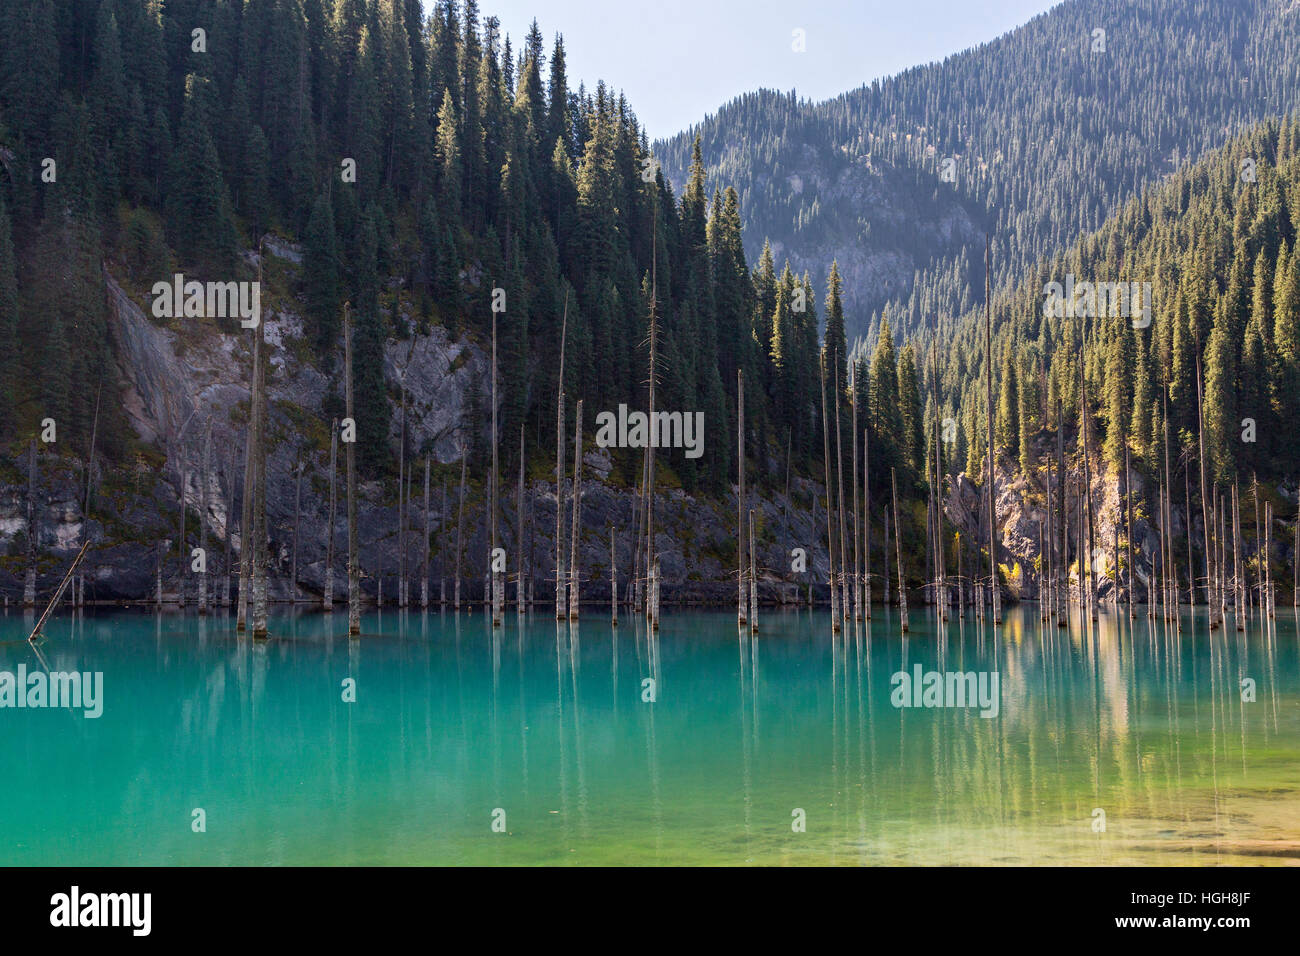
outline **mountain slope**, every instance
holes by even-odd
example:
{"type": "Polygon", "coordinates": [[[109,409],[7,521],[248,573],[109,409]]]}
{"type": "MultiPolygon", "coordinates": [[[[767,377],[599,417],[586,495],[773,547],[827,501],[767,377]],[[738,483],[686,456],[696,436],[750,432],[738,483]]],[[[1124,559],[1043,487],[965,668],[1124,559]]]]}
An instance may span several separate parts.
{"type": "Polygon", "coordinates": [[[963,250],[986,228],[993,232],[995,281],[1001,283],[1095,228],[1125,199],[1264,117],[1281,115],[1300,106],[1300,5],[1293,0],[1199,0],[1175,5],[1159,0],[1071,0],[990,43],[816,104],[766,90],[740,97],[694,128],[653,147],[672,181],[682,183],[696,134],[710,175],[734,184],[740,193],[747,253],[752,260],[767,238],[820,285],[834,257],[847,277],[850,335],[867,332],[871,314],[894,302],[892,326],[906,333],[940,313],[955,314],[982,297],[982,269],[966,269],[963,250]],[[954,159],[955,183],[942,180],[944,158],[954,159]],[[1104,52],[1097,48],[1096,29],[1104,29],[1104,52]]]}

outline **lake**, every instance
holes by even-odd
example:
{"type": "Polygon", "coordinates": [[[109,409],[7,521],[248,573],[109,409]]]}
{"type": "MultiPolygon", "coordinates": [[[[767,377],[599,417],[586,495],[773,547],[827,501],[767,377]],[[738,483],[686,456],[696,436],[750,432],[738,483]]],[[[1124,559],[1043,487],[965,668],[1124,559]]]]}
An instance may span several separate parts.
{"type": "Polygon", "coordinates": [[[877,607],[872,620],[833,637],[826,611],[762,611],[759,635],[738,634],[734,612],[665,612],[657,637],[626,615],[612,628],[607,610],[586,612],[579,626],[557,625],[544,607],[521,619],[512,608],[495,634],[482,611],[369,611],[359,640],[346,638],[347,611],[275,613],[266,643],[235,635],[232,616],[126,611],[69,613],[51,620],[38,650],[24,643],[33,615],[0,611],[0,673],[102,672],[101,717],[73,708],[0,708],[0,864],[11,865],[1069,864],[1300,864],[1300,644],[1290,608],[1270,627],[1209,632],[1204,613],[1184,612],[1184,632],[1144,616],[1047,627],[1033,605],[1010,609],[1001,628],[951,620],[941,634],[932,610],[911,611],[911,633],[901,635],[896,610],[877,607]],[[991,704],[952,696],[954,690],[997,692],[991,704]]]}

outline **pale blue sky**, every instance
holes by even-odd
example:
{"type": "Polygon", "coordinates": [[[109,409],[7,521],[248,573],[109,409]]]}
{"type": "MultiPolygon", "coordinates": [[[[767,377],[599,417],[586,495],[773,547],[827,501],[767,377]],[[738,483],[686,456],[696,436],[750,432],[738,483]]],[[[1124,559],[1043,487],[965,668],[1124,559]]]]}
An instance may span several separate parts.
{"type": "Polygon", "coordinates": [[[798,91],[799,95],[819,101],[860,85],[992,39],[1056,5],[1059,0],[820,0],[814,3],[765,0],[480,0],[481,15],[497,15],[516,48],[535,16],[549,48],[556,31],[564,34],[570,82],[575,89],[580,79],[593,89],[598,78],[623,91],[652,139],[674,135],[739,94],[761,87],[798,91]],[[793,30],[806,30],[806,53],[792,52],[793,30]]]}

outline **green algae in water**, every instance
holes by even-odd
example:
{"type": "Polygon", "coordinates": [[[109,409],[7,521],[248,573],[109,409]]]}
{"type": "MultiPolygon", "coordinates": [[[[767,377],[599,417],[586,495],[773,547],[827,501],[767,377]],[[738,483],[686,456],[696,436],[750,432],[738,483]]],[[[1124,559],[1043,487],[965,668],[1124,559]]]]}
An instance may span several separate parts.
{"type": "Polygon", "coordinates": [[[482,612],[386,611],[365,615],[361,639],[346,639],[346,613],[278,615],[267,643],[238,637],[229,616],[116,612],[55,617],[37,654],[24,643],[31,618],[13,610],[0,617],[0,669],[103,672],[103,716],[66,709],[0,709],[0,862],[6,865],[447,864],[760,864],[1300,864],[1300,656],[1295,619],[1285,612],[1272,629],[1208,631],[1203,613],[1172,634],[1162,622],[1108,617],[1086,631],[1077,616],[1068,630],[1041,625],[1033,607],[1013,610],[998,631],[953,621],[941,641],[932,614],[914,612],[908,637],[882,607],[871,622],[832,638],[827,613],[765,611],[759,635],[738,634],[733,613],[666,613],[657,640],[629,616],[615,629],[601,612],[558,627],[544,608],[522,620],[511,611],[495,634],[482,612]],[[981,718],[978,708],[895,708],[891,676],[920,664],[923,671],[998,672],[999,715],[981,718]],[[1242,679],[1255,681],[1255,701],[1242,701],[1242,679]],[[207,831],[193,832],[196,809],[202,809],[207,831]]]}

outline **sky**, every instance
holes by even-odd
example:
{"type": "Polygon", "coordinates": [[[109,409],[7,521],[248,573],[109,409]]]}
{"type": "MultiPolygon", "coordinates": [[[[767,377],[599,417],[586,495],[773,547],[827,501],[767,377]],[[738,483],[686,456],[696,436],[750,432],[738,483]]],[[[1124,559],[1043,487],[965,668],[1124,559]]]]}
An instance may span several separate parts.
{"type": "Polygon", "coordinates": [[[814,3],[775,0],[480,0],[481,16],[496,15],[516,50],[535,16],[550,52],[555,32],[564,34],[570,87],[576,89],[580,79],[592,90],[599,79],[625,94],[651,140],[668,137],[696,123],[739,94],[762,87],[797,92],[803,97],[819,101],[916,65],[936,60],[1000,35],[1056,5],[1059,0],[820,0],[814,3]],[[796,30],[803,30],[804,52],[795,52],[796,30]]]}

